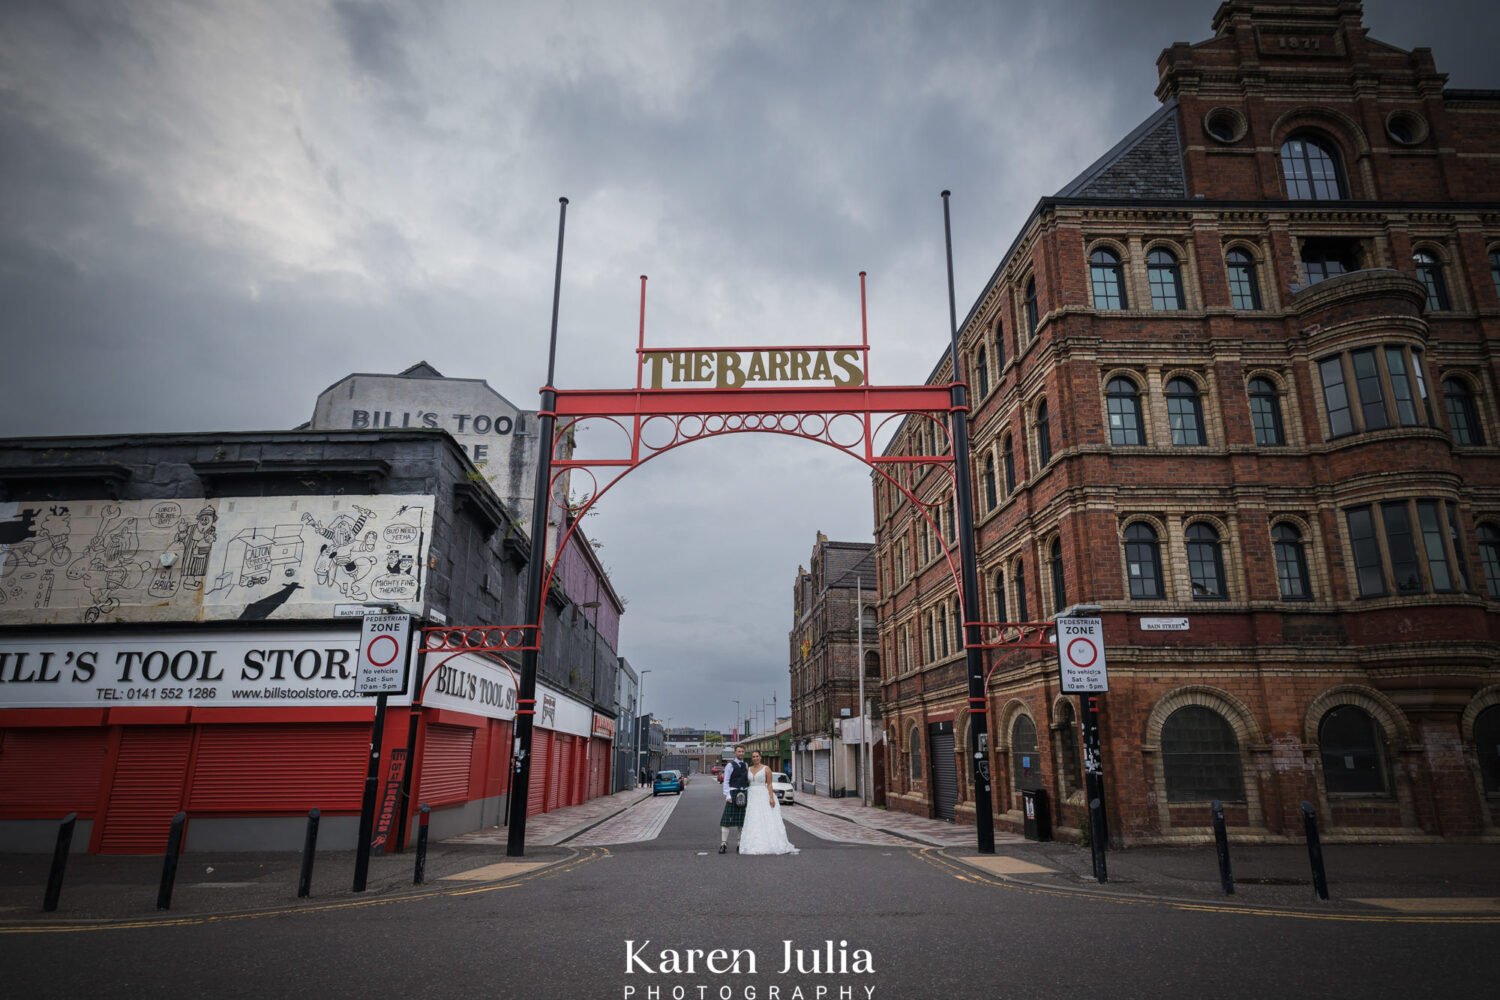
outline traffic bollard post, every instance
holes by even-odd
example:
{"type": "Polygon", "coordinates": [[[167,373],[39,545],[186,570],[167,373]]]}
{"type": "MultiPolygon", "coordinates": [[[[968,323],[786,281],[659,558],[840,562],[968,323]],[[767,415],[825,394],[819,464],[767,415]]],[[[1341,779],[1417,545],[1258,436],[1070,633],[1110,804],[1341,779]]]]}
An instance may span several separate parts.
{"type": "Polygon", "coordinates": [[[320,809],[314,808],[308,812],[305,836],[297,894],[298,898],[310,897],[311,882],[320,820],[320,809]]]}
{"type": "Polygon", "coordinates": [[[1228,845],[1226,825],[1222,802],[1216,798],[1211,805],[1212,818],[1222,890],[1225,895],[1233,895],[1235,891],[1228,845]]]}
{"type": "Polygon", "coordinates": [[[61,822],[58,830],[57,839],[48,879],[43,908],[44,912],[54,912],[57,908],[58,904],[77,816],[77,812],[70,812],[61,822]]]}
{"type": "Polygon", "coordinates": [[[430,806],[423,803],[420,807],[420,816],[413,884],[418,885],[423,884],[425,877],[425,866],[429,832],[430,806]]]}
{"type": "Polygon", "coordinates": [[[157,910],[169,910],[187,815],[180,811],[172,819],[157,901],[157,910]]]}
{"type": "Polygon", "coordinates": [[[1318,898],[1325,901],[1329,899],[1329,894],[1314,808],[1310,802],[1302,801],[1301,808],[1304,820],[1309,857],[1312,870],[1313,884],[1318,898]]]}

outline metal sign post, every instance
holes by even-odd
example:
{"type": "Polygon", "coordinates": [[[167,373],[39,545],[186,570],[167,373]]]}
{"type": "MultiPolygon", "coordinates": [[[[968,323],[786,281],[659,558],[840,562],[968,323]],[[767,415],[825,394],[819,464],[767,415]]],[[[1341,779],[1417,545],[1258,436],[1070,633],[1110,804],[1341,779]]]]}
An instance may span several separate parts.
{"type": "Polygon", "coordinates": [[[1098,723],[1098,698],[1109,689],[1101,618],[1096,617],[1066,616],[1064,612],[1056,619],[1059,668],[1062,693],[1079,695],[1083,745],[1086,800],[1089,808],[1090,836],[1094,876],[1099,883],[1107,882],[1106,850],[1108,838],[1098,723]]]}
{"type": "Polygon", "coordinates": [[[375,694],[377,698],[371,736],[370,751],[361,810],[352,892],[362,892],[366,889],[372,837],[380,777],[380,758],[388,694],[405,692],[411,621],[410,615],[387,614],[363,616],[355,683],[356,694],[375,694]]]}

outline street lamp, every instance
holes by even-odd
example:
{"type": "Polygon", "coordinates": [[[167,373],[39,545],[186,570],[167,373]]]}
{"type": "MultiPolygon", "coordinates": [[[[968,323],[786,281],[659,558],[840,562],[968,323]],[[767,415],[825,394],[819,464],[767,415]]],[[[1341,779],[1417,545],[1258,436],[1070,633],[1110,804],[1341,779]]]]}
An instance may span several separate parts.
{"type": "Polygon", "coordinates": [[[734,740],[737,744],[742,738],[739,729],[741,704],[740,700],[735,699],[734,703],[736,707],[736,712],[733,727],[734,740]]]}
{"type": "Polygon", "coordinates": [[[635,725],[637,738],[640,743],[638,751],[638,775],[646,769],[643,758],[647,751],[649,743],[649,729],[643,734],[640,727],[640,721],[642,717],[641,711],[644,701],[644,677],[652,670],[648,669],[640,670],[638,691],[637,712],[635,719],[635,725]]]}

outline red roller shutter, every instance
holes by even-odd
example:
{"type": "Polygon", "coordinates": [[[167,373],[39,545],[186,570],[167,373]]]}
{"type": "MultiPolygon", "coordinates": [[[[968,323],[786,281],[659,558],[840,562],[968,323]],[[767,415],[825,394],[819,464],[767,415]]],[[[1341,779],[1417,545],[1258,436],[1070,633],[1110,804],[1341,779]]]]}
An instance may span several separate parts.
{"type": "Polygon", "coordinates": [[[15,729],[0,733],[0,809],[5,815],[19,817],[58,818],[70,811],[91,815],[96,807],[107,747],[107,731],[102,728],[82,729],[15,729]]]}
{"type": "Polygon", "coordinates": [[[592,742],[592,785],[590,799],[608,794],[609,788],[611,745],[610,741],[600,738],[594,738],[592,742]]]}
{"type": "Polygon", "coordinates": [[[564,776],[562,767],[563,743],[564,735],[553,732],[551,736],[545,803],[544,810],[551,811],[558,808],[564,776]]]}
{"type": "Polygon", "coordinates": [[[422,750],[422,765],[418,796],[422,804],[437,805],[468,800],[475,731],[469,728],[440,724],[428,724],[422,750]]]}
{"type": "Polygon", "coordinates": [[[360,810],[369,751],[370,727],[362,724],[265,724],[201,726],[189,800],[193,812],[303,812],[314,807],[327,812],[360,810]]]}
{"type": "Polygon", "coordinates": [[[152,854],[165,852],[171,818],[181,809],[192,742],[192,731],[186,727],[134,727],[123,731],[100,842],[100,852],[107,854],[152,854]]]}
{"type": "Polygon", "coordinates": [[[549,730],[534,729],[532,735],[532,752],[529,776],[527,815],[534,815],[545,811],[545,796],[548,783],[548,773],[552,750],[552,734],[549,730]]]}
{"type": "Polygon", "coordinates": [[[569,806],[574,804],[573,793],[576,775],[577,739],[570,735],[563,735],[561,739],[561,764],[557,803],[558,806],[569,806]]]}

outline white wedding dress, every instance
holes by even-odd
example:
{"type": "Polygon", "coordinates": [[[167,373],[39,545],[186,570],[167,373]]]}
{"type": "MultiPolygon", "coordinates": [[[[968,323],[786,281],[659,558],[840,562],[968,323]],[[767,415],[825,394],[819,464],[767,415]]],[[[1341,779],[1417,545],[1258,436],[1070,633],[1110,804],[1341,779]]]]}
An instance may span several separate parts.
{"type": "Polygon", "coordinates": [[[751,855],[773,855],[796,854],[800,851],[788,841],[779,803],[772,806],[767,784],[770,773],[769,768],[763,768],[760,772],[751,775],[751,782],[748,792],[744,825],[739,842],[739,853],[751,855]]]}

